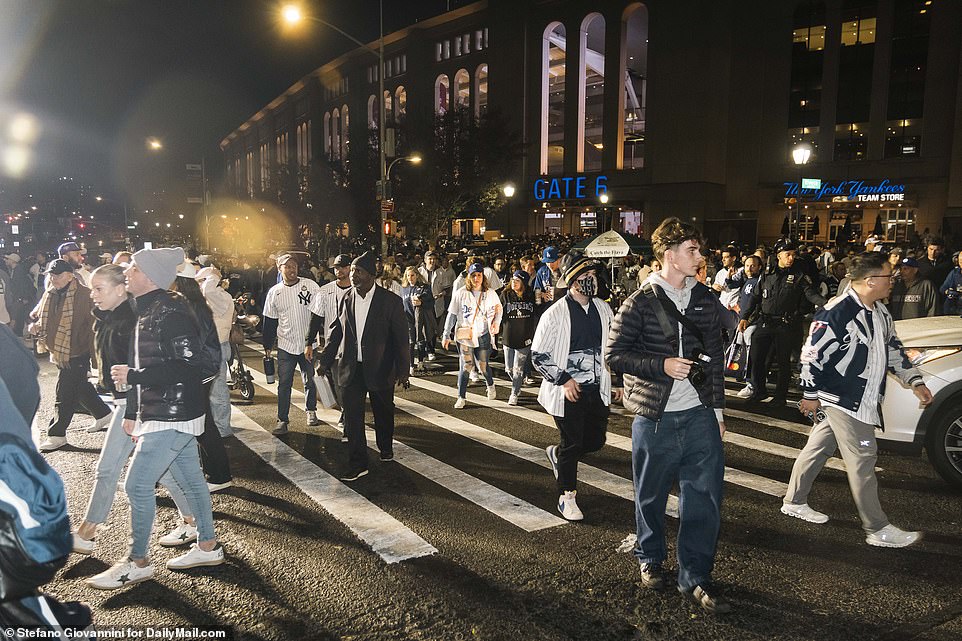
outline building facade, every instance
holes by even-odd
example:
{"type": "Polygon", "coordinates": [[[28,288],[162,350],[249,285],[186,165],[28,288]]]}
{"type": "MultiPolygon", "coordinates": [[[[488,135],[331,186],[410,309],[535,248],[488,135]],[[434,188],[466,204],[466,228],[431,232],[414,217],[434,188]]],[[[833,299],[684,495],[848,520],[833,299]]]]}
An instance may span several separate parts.
{"type": "Polygon", "coordinates": [[[251,197],[264,185],[272,165],[331,161],[347,168],[363,160],[377,138],[378,108],[385,108],[389,156],[395,125],[409,113],[467,109],[480,117],[496,108],[523,140],[524,154],[512,169],[516,193],[496,220],[463,220],[452,232],[497,228],[505,234],[588,233],[611,228],[647,235],[666,216],[678,216],[702,227],[712,243],[772,241],[788,226],[806,240],[832,242],[847,223],[857,240],[879,231],[895,243],[926,231],[962,237],[962,28],[962,3],[951,0],[744,0],[634,1],[484,0],[385,36],[385,94],[377,99],[377,59],[361,48],[319,67],[221,141],[230,189],[235,195],[251,197]],[[793,162],[792,149],[800,143],[811,145],[811,160],[801,167],[793,162]]]}

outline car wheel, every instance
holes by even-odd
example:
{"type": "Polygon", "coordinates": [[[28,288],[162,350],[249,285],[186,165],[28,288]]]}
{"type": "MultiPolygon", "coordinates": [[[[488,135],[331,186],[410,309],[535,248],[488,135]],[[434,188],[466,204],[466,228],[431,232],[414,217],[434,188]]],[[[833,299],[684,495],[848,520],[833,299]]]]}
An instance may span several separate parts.
{"type": "Polygon", "coordinates": [[[926,448],[931,463],[941,477],[950,484],[962,490],[962,402],[957,402],[950,405],[947,409],[933,425],[928,437],[926,448]]]}

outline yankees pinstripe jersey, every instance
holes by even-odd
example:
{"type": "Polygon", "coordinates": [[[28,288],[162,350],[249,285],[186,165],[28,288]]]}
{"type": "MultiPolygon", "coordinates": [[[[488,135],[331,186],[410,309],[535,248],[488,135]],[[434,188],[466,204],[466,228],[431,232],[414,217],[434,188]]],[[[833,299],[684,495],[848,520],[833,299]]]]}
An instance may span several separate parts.
{"type": "Polygon", "coordinates": [[[330,336],[332,324],[336,319],[339,305],[348,291],[352,290],[351,285],[345,288],[341,288],[336,281],[331,281],[320,287],[319,294],[315,302],[312,303],[310,310],[314,314],[324,319],[323,328],[323,333],[324,343],[326,344],[330,336]]]}
{"type": "Polygon", "coordinates": [[[267,294],[264,309],[264,316],[278,320],[277,337],[277,348],[291,354],[302,354],[305,348],[305,339],[311,319],[311,307],[319,297],[320,287],[313,281],[299,277],[295,284],[287,285],[283,282],[271,287],[267,294]]]}

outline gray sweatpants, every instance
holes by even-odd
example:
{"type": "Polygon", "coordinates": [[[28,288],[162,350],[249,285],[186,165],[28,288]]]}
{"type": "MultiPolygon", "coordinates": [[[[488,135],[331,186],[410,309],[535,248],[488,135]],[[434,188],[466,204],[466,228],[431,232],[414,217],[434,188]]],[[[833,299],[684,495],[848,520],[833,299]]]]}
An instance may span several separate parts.
{"type": "Polygon", "coordinates": [[[874,468],[877,460],[877,444],[874,426],[864,423],[833,407],[822,406],[828,419],[814,426],[804,447],[794,463],[784,502],[797,505],[806,503],[814,481],[828,459],[838,449],[844,462],[851,491],[865,531],[872,534],[890,524],[882,509],[878,497],[878,483],[874,468]]]}

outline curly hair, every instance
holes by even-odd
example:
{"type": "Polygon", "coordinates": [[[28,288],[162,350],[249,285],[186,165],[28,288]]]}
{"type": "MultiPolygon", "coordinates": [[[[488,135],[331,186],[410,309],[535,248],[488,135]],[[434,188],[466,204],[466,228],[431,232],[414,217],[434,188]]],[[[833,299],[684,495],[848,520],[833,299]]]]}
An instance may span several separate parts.
{"type": "Polygon", "coordinates": [[[655,257],[663,263],[665,252],[687,241],[691,240],[703,245],[703,238],[701,232],[691,224],[683,222],[678,217],[670,217],[661,222],[651,235],[652,244],[655,257]]]}

